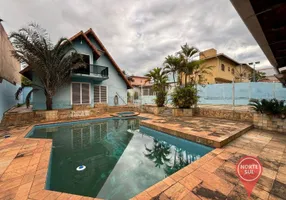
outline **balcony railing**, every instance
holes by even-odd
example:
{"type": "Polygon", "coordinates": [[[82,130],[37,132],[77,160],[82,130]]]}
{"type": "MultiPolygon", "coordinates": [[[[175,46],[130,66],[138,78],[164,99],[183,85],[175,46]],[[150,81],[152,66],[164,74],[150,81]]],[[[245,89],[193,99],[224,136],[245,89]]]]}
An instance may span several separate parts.
{"type": "Polygon", "coordinates": [[[104,78],[108,78],[108,67],[100,66],[101,65],[88,64],[87,67],[83,68],[81,68],[73,70],[73,74],[88,75],[92,77],[92,76],[95,77],[104,78]]]}
{"type": "Polygon", "coordinates": [[[91,67],[91,72],[89,72],[97,75],[101,75],[103,77],[108,77],[109,73],[108,75],[108,67],[106,67],[98,65],[90,65],[91,67]]]}

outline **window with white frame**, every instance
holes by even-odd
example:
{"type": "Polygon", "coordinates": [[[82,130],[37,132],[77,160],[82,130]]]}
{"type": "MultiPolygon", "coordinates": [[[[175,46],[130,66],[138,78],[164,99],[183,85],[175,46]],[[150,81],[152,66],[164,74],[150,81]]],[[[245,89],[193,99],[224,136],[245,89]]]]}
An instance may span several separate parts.
{"type": "Polygon", "coordinates": [[[94,88],[94,103],[107,103],[107,86],[101,86],[95,85],[94,88]]]}
{"type": "Polygon", "coordinates": [[[72,104],[90,104],[90,84],[88,83],[72,83],[72,104]]]}

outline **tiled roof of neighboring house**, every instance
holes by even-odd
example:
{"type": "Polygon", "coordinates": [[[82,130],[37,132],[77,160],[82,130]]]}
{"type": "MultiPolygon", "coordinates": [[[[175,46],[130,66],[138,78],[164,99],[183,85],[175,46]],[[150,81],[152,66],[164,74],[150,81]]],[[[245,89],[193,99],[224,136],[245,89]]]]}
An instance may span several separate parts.
{"type": "Polygon", "coordinates": [[[257,81],[259,82],[279,82],[279,80],[273,75],[271,76],[267,76],[264,78],[257,81]]]}
{"type": "MultiPolygon", "coordinates": [[[[105,53],[115,68],[120,76],[121,76],[126,84],[128,89],[132,88],[132,86],[123,73],[120,68],[111,56],[110,54],[99,39],[92,29],[90,28],[85,32],[81,31],[73,36],[69,39],[71,42],[77,38],[81,36],[87,43],[91,48],[95,54],[96,56],[100,57],[101,53],[105,53]],[[100,50],[95,47],[91,42],[87,36],[89,34],[91,34],[95,40],[103,50],[103,51],[100,50]]],[[[28,76],[29,79],[29,75],[28,74],[30,70],[30,68],[29,66],[24,69],[20,71],[21,75],[28,76]]]]}
{"type": "Polygon", "coordinates": [[[241,64],[239,62],[222,53],[220,53],[214,56],[205,57],[204,60],[205,60],[217,57],[223,57],[229,60],[238,65],[241,64]]]}
{"type": "Polygon", "coordinates": [[[131,83],[132,86],[151,86],[154,85],[149,82],[151,81],[148,81],[148,77],[142,76],[136,76],[133,75],[129,77],[132,78],[133,81],[131,83]]]}

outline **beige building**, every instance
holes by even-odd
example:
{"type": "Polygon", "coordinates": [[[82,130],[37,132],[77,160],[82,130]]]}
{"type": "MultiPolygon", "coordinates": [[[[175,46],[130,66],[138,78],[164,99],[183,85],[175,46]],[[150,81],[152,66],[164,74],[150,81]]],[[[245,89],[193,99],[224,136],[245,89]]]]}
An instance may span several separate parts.
{"type": "Polygon", "coordinates": [[[9,39],[7,34],[4,29],[0,21],[0,81],[1,83],[3,79],[13,84],[13,85],[22,83],[21,82],[21,78],[19,73],[20,69],[20,64],[11,54],[11,50],[13,50],[14,49],[9,39]]]}
{"type": "MultiPolygon", "coordinates": [[[[201,52],[199,56],[201,60],[205,60],[205,61],[204,65],[209,66],[213,66],[212,71],[211,69],[211,74],[207,75],[205,75],[205,84],[226,83],[230,83],[234,80],[236,82],[249,82],[250,77],[252,76],[252,72],[253,70],[249,65],[240,63],[226,55],[222,53],[217,54],[217,50],[212,48],[201,52]]],[[[182,80],[184,83],[184,79],[182,76],[182,80]]]]}

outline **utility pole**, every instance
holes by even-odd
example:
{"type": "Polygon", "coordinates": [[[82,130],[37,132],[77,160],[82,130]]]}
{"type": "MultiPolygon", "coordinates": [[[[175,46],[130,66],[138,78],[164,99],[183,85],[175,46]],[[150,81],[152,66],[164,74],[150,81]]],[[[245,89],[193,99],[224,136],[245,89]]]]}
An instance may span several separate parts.
{"type": "Polygon", "coordinates": [[[253,70],[254,68],[253,73],[253,82],[256,82],[256,75],[255,66],[256,64],[260,64],[260,61],[256,61],[256,62],[251,63],[253,62],[249,63],[249,65],[253,65],[253,70]]]}

